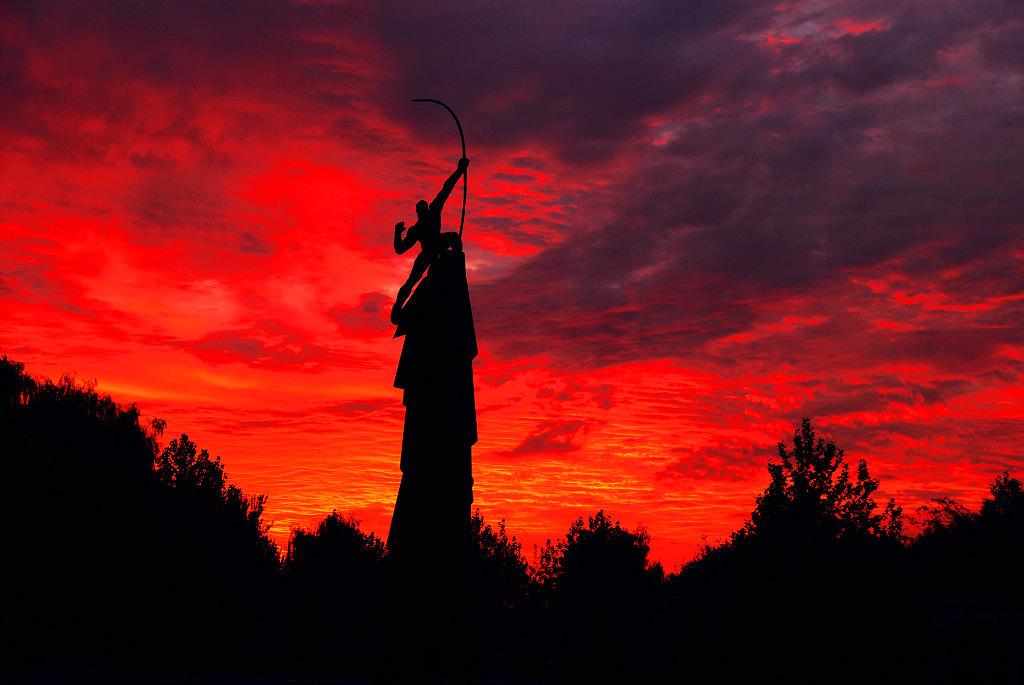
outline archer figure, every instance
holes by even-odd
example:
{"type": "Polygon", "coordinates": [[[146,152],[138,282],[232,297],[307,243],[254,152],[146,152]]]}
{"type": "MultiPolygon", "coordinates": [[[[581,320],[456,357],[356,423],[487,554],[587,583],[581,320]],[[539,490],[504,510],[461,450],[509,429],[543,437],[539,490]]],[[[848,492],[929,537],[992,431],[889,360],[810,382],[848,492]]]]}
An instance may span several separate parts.
{"type": "Polygon", "coordinates": [[[410,295],[413,288],[430,266],[445,249],[461,250],[461,239],[456,232],[441,233],[441,213],[443,206],[461,175],[465,172],[470,160],[463,157],[458,162],[458,168],[445,182],[440,191],[431,203],[421,200],[416,204],[417,222],[401,237],[406,225],[400,221],[395,225],[394,246],[396,253],[400,255],[406,252],[418,241],[422,248],[414,262],[409,278],[399,291],[391,312],[391,322],[397,326],[402,306],[410,295]]]}

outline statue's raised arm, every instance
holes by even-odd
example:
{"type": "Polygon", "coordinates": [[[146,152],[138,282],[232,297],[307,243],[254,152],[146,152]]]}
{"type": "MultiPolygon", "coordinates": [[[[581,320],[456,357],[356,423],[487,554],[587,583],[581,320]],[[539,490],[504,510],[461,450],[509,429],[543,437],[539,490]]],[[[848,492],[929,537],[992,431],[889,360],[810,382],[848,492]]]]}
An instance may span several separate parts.
{"type": "Polygon", "coordinates": [[[430,204],[430,210],[439,212],[453,190],[459,179],[465,172],[469,164],[469,159],[465,158],[461,158],[458,163],[458,167],[454,173],[448,178],[435,198],[430,204]]]}

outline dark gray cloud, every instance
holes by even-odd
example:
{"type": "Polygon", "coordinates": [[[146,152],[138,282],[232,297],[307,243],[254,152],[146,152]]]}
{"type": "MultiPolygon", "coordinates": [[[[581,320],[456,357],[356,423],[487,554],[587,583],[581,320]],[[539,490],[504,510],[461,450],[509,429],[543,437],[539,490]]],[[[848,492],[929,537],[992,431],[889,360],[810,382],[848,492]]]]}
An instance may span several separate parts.
{"type": "Polygon", "coordinates": [[[209,364],[241,363],[254,368],[297,371],[318,373],[330,368],[351,369],[364,369],[377,368],[381,362],[378,356],[346,349],[337,349],[311,343],[298,333],[275,321],[263,321],[241,330],[228,330],[212,332],[196,340],[178,341],[168,341],[167,344],[180,347],[209,364]]]}
{"type": "Polygon", "coordinates": [[[337,323],[345,335],[351,337],[372,337],[379,336],[393,329],[387,317],[393,302],[392,298],[381,293],[366,293],[361,295],[358,304],[350,308],[336,307],[328,311],[327,315],[337,323]]]}
{"type": "MultiPolygon", "coordinates": [[[[754,48],[736,37],[737,32],[756,30],[767,23],[772,13],[757,2],[729,0],[709,7],[707,3],[651,2],[631,5],[617,2],[573,2],[550,6],[507,2],[489,3],[486,8],[455,3],[387,3],[379,5],[373,26],[395,76],[391,89],[398,93],[439,93],[448,95],[477,123],[474,139],[488,146],[543,145],[560,159],[577,164],[591,164],[618,154],[618,144],[632,137],[647,115],[679,103],[710,80],[720,65],[729,64],[754,48]]],[[[392,107],[395,118],[409,120],[400,99],[392,107]]],[[[413,123],[424,137],[430,133],[432,123],[418,121],[413,123]]]]}
{"type": "MultiPolygon", "coordinates": [[[[814,302],[823,321],[788,336],[774,336],[776,356],[809,358],[833,347],[881,358],[928,360],[947,370],[976,371],[996,362],[1002,345],[1019,345],[1024,334],[1014,298],[1024,292],[1020,219],[1024,214],[1024,137],[1011,135],[1008,125],[1021,110],[1010,64],[971,57],[989,34],[1015,33],[1022,19],[1003,3],[936,7],[910,3],[877,12],[881,28],[826,39],[812,34],[774,53],[737,53],[716,68],[723,76],[696,89],[707,104],[691,104],[689,95],[675,100],[677,123],[668,144],[636,156],[637,166],[609,194],[619,199],[615,217],[592,230],[573,233],[503,277],[474,288],[481,310],[493,313],[478,326],[496,351],[513,354],[548,354],[568,365],[598,366],[616,361],[667,357],[697,359],[712,356],[711,345],[814,302]],[[914,328],[880,338],[861,308],[888,309],[887,294],[866,294],[861,280],[905,281],[909,290],[952,306],[987,303],[971,315],[944,315],[941,307],[892,312],[896,320],[916,317],[914,328]],[[1001,28],[995,16],[1015,28],[1001,28]]],[[[772,355],[769,343],[759,335],[750,348],[734,346],[737,355],[772,355]]]]}
{"type": "Polygon", "coordinates": [[[755,445],[732,442],[726,446],[697,449],[682,447],[671,450],[675,462],[656,475],[656,479],[675,478],[738,481],[747,481],[759,471],[763,469],[766,462],[772,455],[772,451],[755,445]]]}
{"type": "Polygon", "coordinates": [[[571,420],[560,422],[543,422],[527,437],[517,446],[508,453],[513,456],[517,456],[558,452],[568,452],[580,450],[582,446],[580,440],[582,435],[590,431],[590,423],[583,420],[571,420]]]}
{"type": "MultiPolygon", "coordinates": [[[[683,358],[727,367],[738,357],[785,362],[825,355],[835,362],[866,356],[927,359],[946,369],[996,367],[1002,345],[1019,345],[1021,332],[1015,297],[1024,290],[1020,222],[1024,212],[1024,114],[1019,95],[1024,17],[1019,2],[796,4],[775,7],[748,0],[708,3],[661,0],[647,3],[356,3],[16,3],[8,5],[16,39],[5,43],[0,125],[18,125],[19,139],[42,141],[44,154],[105,159],[142,109],[136,87],[166,85],[174,95],[160,124],[140,132],[146,139],[183,142],[211,177],[190,179],[177,173],[178,157],[157,147],[129,152],[142,177],[128,207],[137,225],[197,234],[258,255],[267,252],[263,236],[249,226],[235,239],[226,226],[233,220],[204,189],[215,184],[226,157],[219,140],[190,115],[199,105],[255,91],[319,135],[341,136],[350,144],[385,156],[394,144],[382,131],[398,126],[427,141],[449,123],[440,108],[412,108],[410,97],[442,97],[460,110],[474,151],[553,178],[552,214],[526,219],[495,196],[479,200],[480,226],[540,251],[489,282],[472,284],[483,344],[501,358],[548,357],[560,364],[588,368],[638,359],[683,358]],[[945,324],[941,308],[896,311],[887,292],[866,293],[865,280],[900,285],[906,293],[980,308],[945,324]],[[822,317],[792,333],[762,333],[724,354],[716,347],[810,306],[822,317]],[[913,325],[882,338],[873,329],[869,312],[886,312],[913,325]],[[24,66],[41,50],[62,68],[32,79],[24,66]]],[[[231,123],[233,140],[280,131],[281,118],[254,112],[231,123]]],[[[536,183],[505,170],[491,180],[517,187],[536,183]]]]}

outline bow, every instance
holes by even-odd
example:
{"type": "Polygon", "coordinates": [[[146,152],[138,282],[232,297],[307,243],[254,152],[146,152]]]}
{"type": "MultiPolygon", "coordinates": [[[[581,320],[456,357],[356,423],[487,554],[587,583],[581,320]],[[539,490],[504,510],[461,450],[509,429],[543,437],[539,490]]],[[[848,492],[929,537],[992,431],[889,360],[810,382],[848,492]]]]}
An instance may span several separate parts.
{"type": "MultiPolygon", "coordinates": [[[[462,128],[458,118],[453,110],[447,104],[435,99],[421,98],[419,99],[414,99],[413,102],[433,102],[445,108],[453,117],[458,128],[462,145],[462,157],[466,159],[466,151],[465,140],[462,128]]],[[[464,193],[462,211],[462,216],[460,222],[459,235],[461,239],[465,219],[466,203],[468,180],[467,181],[468,169],[463,171],[463,185],[464,193]]]]}

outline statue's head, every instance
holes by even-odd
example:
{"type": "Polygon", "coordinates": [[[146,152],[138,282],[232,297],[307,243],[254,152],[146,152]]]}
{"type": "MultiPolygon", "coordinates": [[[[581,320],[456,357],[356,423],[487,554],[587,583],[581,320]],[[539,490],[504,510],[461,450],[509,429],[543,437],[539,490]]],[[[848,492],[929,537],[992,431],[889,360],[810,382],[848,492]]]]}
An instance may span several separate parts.
{"type": "Polygon", "coordinates": [[[419,200],[416,205],[416,212],[418,216],[422,217],[426,215],[428,211],[429,207],[428,203],[424,200],[419,200]]]}

